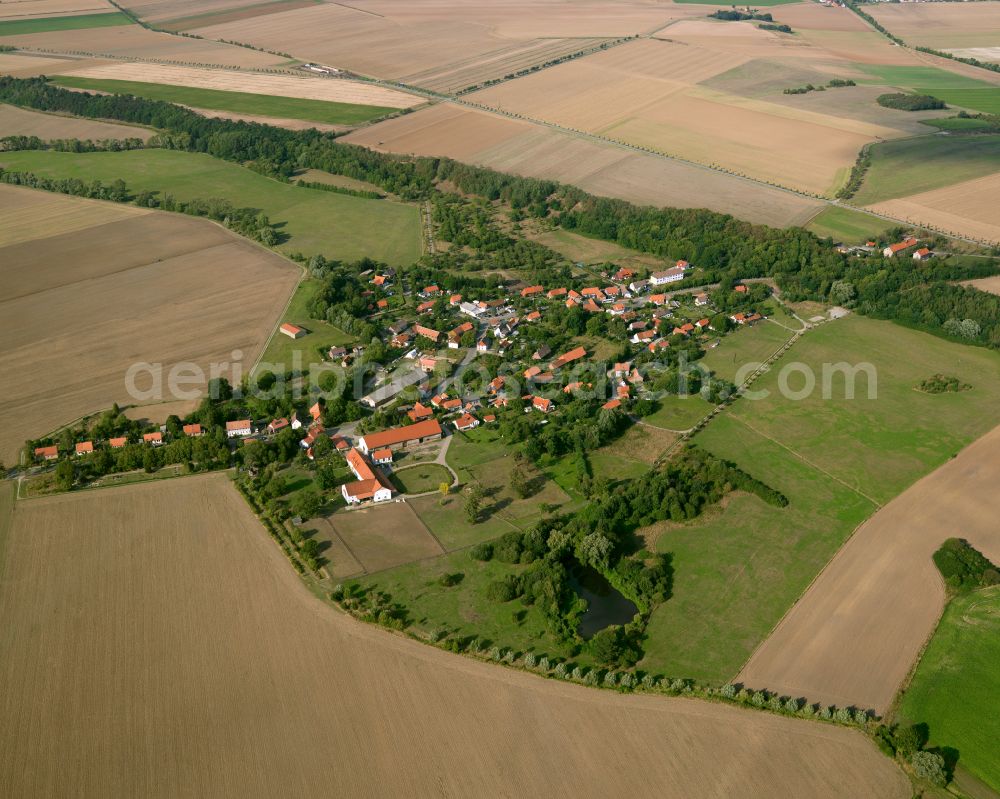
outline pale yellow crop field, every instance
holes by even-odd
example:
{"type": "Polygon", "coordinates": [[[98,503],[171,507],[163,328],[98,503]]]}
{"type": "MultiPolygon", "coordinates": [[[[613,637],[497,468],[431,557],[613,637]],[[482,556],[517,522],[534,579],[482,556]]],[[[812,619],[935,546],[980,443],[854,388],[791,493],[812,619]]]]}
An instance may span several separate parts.
{"type": "Polygon", "coordinates": [[[983,177],[957,183],[950,186],[884,202],[869,206],[871,210],[918,224],[931,226],[935,229],[993,243],[1000,243],[1000,171],[983,177]]]}
{"type": "Polygon", "coordinates": [[[283,57],[250,49],[208,40],[201,40],[151,31],[138,25],[121,26],[12,35],[4,37],[4,43],[23,48],[73,54],[83,54],[200,65],[244,67],[265,67],[287,62],[283,57]]]}
{"type": "Polygon", "coordinates": [[[110,4],[101,0],[8,0],[0,3],[0,20],[39,18],[55,16],[67,16],[81,14],[89,14],[116,11],[110,4]]]}
{"type": "Polygon", "coordinates": [[[192,67],[143,63],[110,63],[74,69],[66,74],[90,78],[132,81],[285,97],[400,108],[408,108],[424,103],[422,98],[389,88],[354,80],[288,75],[278,75],[192,67]]]}
{"type": "Polygon", "coordinates": [[[344,141],[396,153],[449,157],[525,176],[558,180],[602,196],[614,197],[645,205],[706,208],[756,222],[779,226],[804,224],[823,207],[816,201],[685,163],[598,142],[537,125],[455,105],[441,104],[355,131],[344,137],[344,141]]]}
{"type": "MultiPolygon", "coordinates": [[[[657,40],[640,40],[472,94],[471,99],[488,106],[706,164],[718,164],[733,172],[817,194],[833,193],[862,146],[872,140],[900,135],[895,129],[848,117],[797,109],[788,105],[711,90],[696,84],[744,64],[750,58],[737,48],[732,52],[657,40]]],[[[715,30],[734,30],[722,24],[704,23],[715,30]]],[[[701,25],[690,21],[670,27],[671,32],[683,25],[701,25]]]]}
{"type": "Polygon", "coordinates": [[[868,10],[883,26],[912,46],[921,45],[940,50],[980,47],[996,47],[1000,41],[1000,3],[996,0],[982,0],[981,2],[953,3],[876,3],[868,10]]]}
{"type": "MultiPolygon", "coordinates": [[[[138,401],[125,384],[127,368],[136,363],[162,364],[165,375],[176,363],[191,362],[206,370],[211,363],[232,362],[238,349],[248,369],[269,337],[297,281],[299,271],[284,259],[226,231],[221,226],[199,219],[0,185],[0,374],[4,374],[4,390],[0,399],[0,459],[11,464],[25,441],[117,402],[123,405],[138,401]]],[[[142,377],[135,386],[142,391],[153,389],[152,378],[142,377]]],[[[163,395],[169,395],[169,381],[163,380],[163,395]]],[[[205,389],[196,379],[190,387],[205,389]]]]}
{"type": "Polygon", "coordinates": [[[904,799],[912,794],[906,777],[855,730],[683,698],[621,694],[559,682],[454,655],[355,621],[322,603],[308,591],[223,474],[212,474],[17,502],[0,577],[0,795],[9,796],[141,797],[424,796],[615,796],[699,799],[722,796],[904,799]]]}

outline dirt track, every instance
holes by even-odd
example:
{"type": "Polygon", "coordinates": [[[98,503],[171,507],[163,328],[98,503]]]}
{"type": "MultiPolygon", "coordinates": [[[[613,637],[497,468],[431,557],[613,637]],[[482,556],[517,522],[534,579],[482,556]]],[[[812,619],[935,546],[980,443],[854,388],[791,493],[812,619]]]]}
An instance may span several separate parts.
{"type": "Polygon", "coordinates": [[[853,536],[743,668],[738,679],[750,685],[829,704],[887,709],[944,609],[944,586],[930,556],[948,536],[964,537],[995,562],[1000,562],[1000,532],[995,521],[1000,517],[1000,428],[995,429],[962,451],[958,456],[921,480],[876,513],[853,536]]]}
{"type": "Polygon", "coordinates": [[[446,796],[909,797],[909,785],[900,772],[857,732],[691,700],[621,695],[550,681],[455,656],[353,621],[311,597],[223,475],[211,475],[19,503],[0,586],[0,681],[0,794],[7,796],[446,796]]]}

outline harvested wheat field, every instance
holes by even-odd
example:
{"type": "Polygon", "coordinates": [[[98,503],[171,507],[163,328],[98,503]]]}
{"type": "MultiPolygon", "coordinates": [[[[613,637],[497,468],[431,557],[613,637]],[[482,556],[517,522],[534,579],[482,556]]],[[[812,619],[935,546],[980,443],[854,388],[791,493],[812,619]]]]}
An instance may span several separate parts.
{"type": "Polygon", "coordinates": [[[996,46],[1000,36],[1000,3],[995,0],[983,0],[982,2],[954,4],[950,3],[909,3],[901,4],[879,3],[872,6],[870,13],[887,29],[912,46],[925,46],[940,50],[963,48],[996,46]]]}
{"type": "Polygon", "coordinates": [[[156,133],[152,130],[141,127],[39,112],[0,103],[0,136],[22,135],[35,136],[46,140],[63,138],[88,139],[92,140],[138,138],[146,141],[156,133]]]}
{"type": "Polygon", "coordinates": [[[254,68],[272,66],[287,62],[285,58],[254,50],[218,42],[178,36],[152,31],[136,25],[13,35],[4,37],[4,43],[26,49],[57,53],[75,54],[203,66],[244,67],[254,68]]]}
{"type": "Polygon", "coordinates": [[[89,14],[116,11],[113,7],[103,0],[8,0],[0,3],[0,20],[5,20],[49,17],[54,16],[69,16],[79,14],[89,14]]]}
{"type": "Polygon", "coordinates": [[[92,60],[88,60],[56,56],[36,56],[19,53],[0,53],[0,74],[11,75],[15,77],[32,77],[44,74],[53,74],[65,69],[85,64],[98,63],[92,60]]]}
{"type": "Polygon", "coordinates": [[[707,208],[754,222],[780,227],[805,223],[821,209],[820,202],[678,161],[602,143],[526,122],[450,104],[440,104],[350,133],[342,140],[384,151],[408,154],[445,156],[528,177],[552,179],[571,184],[598,195],[621,198],[642,205],[707,208]]]}
{"type": "Polygon", "coordinates": [[[887,710],[944,609],[945,587],[930,556],[948,537],[961,536],[995,562],[1000,561],[1000,530],[995,523],[1000,514],[1000,494],[995,489],[1000,476],[1000,428],[996,428],[889,503],[862,525],[750,659],[737,678],[746,684],[829,704],[887,710]]]}
{"type": "Polygon", "coordinates": [[[617,694],[551,681],[450,654],[354,621],[325,605],[307,591],[224,475],[213,474],[20,502],[15,509],[0,585],[0,680],[0,793],[9,796],[262,796],[575,796],[609,794],[642,797],[798,796],[821,797],[910,797],[909,781],[868,740],[852,730],[686,699],[617,694]]]}
{"type": "Polygon", "coordinates": [[[916,224],[929,226],[944,232],[976,239],[985,242],[1000,243],[1000,214],[997,210],[1000,206],[1000,171],[986,176],[965,181],[949,186],[897,199],[893,199],[870,206],[871,210],[916,224]]]}
{"type": "Polygon", "coordinates": [[[994,276],[990,277],[977,279],[962,282],[960,285],[969,286],[988,293],[1000,295],[1000,276],[994,276]]]}
{"type": "MultiPolygon", "coordinates": [[[[472,94],[470,99],[494,108],[706,164],[718,164],[733,172],[817,194],[831,194],[841,183],[861,147],[869,141],[901,135],[895,129],[859,119],[797,108],[696,85],[745,64],[751,57],[737,49],[731,52],[660,40],[640,40],[472,94]]],[[[705,23],[712,29],[733,30],[724,26],[705,23]]],[[[682,22],[668,30],[700,23],[682,22]]]]}
{"type": "MultiPolygon", "coordinates": [[[[137,362],[162,363],[165,375],[173,364],[189,361],[206,368],[209,363],[233,362],[235,349],[242,351],[242,361],[247,369],[262,349],[298,279],[297,269],[285,260],[203,220],[0,185],[0,372],[6,377],[0,407],[0,460],[12,463],[23,442],[116,402],[125,405],[157,397],[131,397],[124,382],[127,368],[137,362]],[[18,226],[26,217],[37,224],[32,230],[18,226]]],[[[179,388],[199,390],[206,381],[184,379],[179,388]]],[[[152,377],[138,378],[135,386],[144,393],[152,388],[152,377]]],[[[168,397],[168,382],[164,376],[163,394],[168,397]]]]}
{"type": "Polygon", "coordinates": [[[360,81],[288,75],[276,75],[167,65],[113,63],[76,69],[66,73],[79,77],[131,81],[284,97],[381,106],[393,108],[408,108],[425,102],[422,98],[399,91],[360,81]]]}

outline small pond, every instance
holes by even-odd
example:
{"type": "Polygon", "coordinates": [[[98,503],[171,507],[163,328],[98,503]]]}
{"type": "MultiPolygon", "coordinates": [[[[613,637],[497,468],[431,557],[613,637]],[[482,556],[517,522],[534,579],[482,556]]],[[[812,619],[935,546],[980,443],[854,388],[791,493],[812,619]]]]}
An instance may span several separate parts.
{"type": "Polygon", "coordinates": [[[619,592],[597,571],[590,567],[578,566],[570,575],[570,586],[584,599],[588,602],[588,609],[580,618],[578,631],[583,638],[588,639],[601,630],[612,625],[622,625],[630,622],[638,611],[636,606],[619,592]]]}

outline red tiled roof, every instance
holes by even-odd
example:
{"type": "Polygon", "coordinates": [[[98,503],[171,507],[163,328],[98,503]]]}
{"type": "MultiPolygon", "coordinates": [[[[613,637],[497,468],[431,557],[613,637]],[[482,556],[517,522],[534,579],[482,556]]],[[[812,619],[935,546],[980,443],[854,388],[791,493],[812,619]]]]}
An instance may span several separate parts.
{"type": "Polygon", "coordinates": [[[434,419],[428,419],[411,425],[397,428],[392,428],[375,433],[363,435],[363,439],[368,449],[378,449],[441,434],[442,430],[438,421],[434,419]]]}
{"type": "Polygon", "coordinates": [[[182,429],[184,434],[188,436],[200,436],[203,432],[201,424],[196,423],[184,425],[182,429]]]}
{"type": "Polygon", "coordinates": [[[111,448],[115,449],[123,447],[127,445],[128,441],[127,437],[117,437],[109,440],[109,444],[111,448]]]}
{"type": "Polygon", "coordinates": [[[94,446],[92,441],[87,441],[75,444],[75,450],[76,454],[86,454],[94,452],[94,446]]]}

